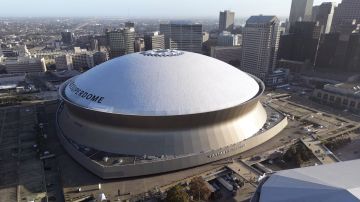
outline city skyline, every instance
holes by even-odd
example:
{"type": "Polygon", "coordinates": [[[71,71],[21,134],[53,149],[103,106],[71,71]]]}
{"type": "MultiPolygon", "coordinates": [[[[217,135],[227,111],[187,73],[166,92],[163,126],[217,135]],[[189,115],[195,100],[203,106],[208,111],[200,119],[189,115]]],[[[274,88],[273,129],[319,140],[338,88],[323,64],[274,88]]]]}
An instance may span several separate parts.
{"type": "MultiPolygon", "coordinates": [[[[5,1],[1,3],[4,8],[17,8],[15,9],[4,9],[0,15],[0,17],[74,17],[107,16],[112,17],[114,16],[130,18],[138,17],[169,18],[210,17],[217,18],[219,10],[233,10],[236,14],[236,18],[262,14],[265,15],[276,15],[280,17],[288,17],[291,5],[291,0],[272,0],[270,4],[268,0],[257,0],[249,1],[241,0],[239,1],[225,0],[220,4],[215,0],[207,0],[189,1],[191,0],[175,1],[157,0],[156,2],[152,1],[137,0],[122,2],[124,1],[108,0],[102,1],[103,8],[99,10],[99,5],[93,2],[82,0],[73,1],[67,0],[58,1],[36,0],[28,1],[14,0],[12,1],[5,1]],[[265,5],[260,7],[259,5],[265,5]]],[[[322,0],[315,0],[313,5],[318,5],[324,2],[330,2],[322,0]]],[[[340,3],[342,0],[335,0],[332,2],[340,3]]]]}
{"type": "Polygon", "coordinates": [[[0,15],[0,151],[0,201],[147,201],[184,202],[203,201],[266,202],[293,201],[360,202],[360,177],[357,173],[360,165],[360,0],[338,0],[332,2],[321,0],[200,0],[193,1],[145,0],[72,0],[0,0],[2,11],[0,15]]]}

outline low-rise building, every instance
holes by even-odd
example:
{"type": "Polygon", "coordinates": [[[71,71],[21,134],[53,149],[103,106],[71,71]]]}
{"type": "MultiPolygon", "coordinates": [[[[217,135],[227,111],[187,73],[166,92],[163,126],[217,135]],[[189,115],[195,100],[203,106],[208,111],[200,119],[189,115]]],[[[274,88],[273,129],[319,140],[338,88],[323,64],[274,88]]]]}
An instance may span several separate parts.
{"type": "Polygon", "coordinates": [[[360,113],[360,82],[354,82],[352,83],[345,83],[331,84],[327,84],[321,89],[315,89],[311,98],[319,102],[330,105],[334,107],[339,108],[348,109],[354,112],[360,113]]]}
{"type": "Polygon", "coordinates": [[[277,69],[267,75],[265,79],[265,83],[266,87],[272,87],[274,88],[286,85],[288,82],[289,70],[285,69],[277,69]]]}

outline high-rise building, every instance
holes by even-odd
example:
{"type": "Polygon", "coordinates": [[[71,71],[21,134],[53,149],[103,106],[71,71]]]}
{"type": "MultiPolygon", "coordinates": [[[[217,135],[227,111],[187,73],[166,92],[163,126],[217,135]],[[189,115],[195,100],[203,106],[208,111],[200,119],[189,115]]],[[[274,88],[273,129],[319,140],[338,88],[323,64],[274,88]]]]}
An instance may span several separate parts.
{"type": "Polygon", "coordinates": [[[316,19],[316,18],[319,12],[319,9],[320,5],[315,5],[317,6],[313,6],[312,10],[312,14],[311,21],[314,21],[315,23],[316,19]]]}
{"type": "Polygon", "coordinates": [[[0,47],[0,65],[2,63],[5,58],[3,54],[1,46],[0,47]]]}
{"type": "Polygon", "coordinates": [[[99,35],[95,36],[95,38],[98,42],[99,50],[101,46],[108,46],[107,36],[105,35],[99,35]]]}
{"type": "Polygon", "coordinates": [[[219,32],[226,31],[232,32],[234,28],[234,23],[235,13],[230,11],[231,10],[224,10],[226,11],[221,11],[219,17],[219,32]]]}
{"type": "Polygon", "coordinates": [[[315,16],[314,21],[319,23],[320,26],[324,26],[323,27],[322,33],[328,33],[331,31],[331,27],[333,19],[336,3],[334,2],[325,2],[318,6],[317,12],[315,16]]]}
{"type": "Polygon", "coordinates": [[[144,39],[139,37],[137,37],[134,42],[134,52],[138,52],[146,50],[145,49],[144,39]]]}
{"type": "Polygon", "coordinates": [[[55,62],[57,71],[58,70],[63,70],[67,69],[68,70],[72,70],[73,68],[72,56],[68,54],[64,54],[66,55],[61,55],[57,57],[55,57],[55,62]]]}
{"type": "Polygon", "coordinates": [[[291,26],[296,23],[294,22],[301,21],[311,21],[312,16],[313,2],[315,0],[292,0],[291,9],[289,18],[290,26],[291,26]]]}
{"type": "Polygon", "coordinates": [[[166,24],[160,24],[160,30],[161,34],[164,34],[165,38],[165,48],[172,49],[182,50],[191,52],[202,53],[202,24],[195,24],[188,22],[183,22],[177,21],[179,22],[173,22],[166,24]]]}
{"type": "Polygon", "coordinates": [[[98,51],[99,49],[99,43],[97,39],[96,38],[92,38],[88,41],[90,41],[90,49],[93,51],[98,51]]]}
{"type": "Polygon", "coordinates": [[[109,57],[107,52],[99,51],[97,53],[96,51],[93,55],[94,64],[95,66],[105,62],[108,61],[109,57]]]}
{"type": "Polygon", "coordinates": [[[321,31],[323,27],[318,25],[318,23],[314,22],[296,22],[291,28],[289,34],[281,35],[280,39],[278,55],[278,59],[297,61],[305,62],[306,61],[313,63],[315,60],[318,45],[321,31]]]}
{"type": "Polygon", "coordinates": [[[347,23],[350,22],[354,20],[358,23],[360,22],[360,1],[358,0],[343,0],[338,6],[335,10],[334,18],[333,20],[332,27],[332,31],[337,32],[339,31],[339,25],[340,27],[343,23],[347,23]]]}
{"type": "Polygon", "coordinates": [[[236,67],[240,67],[241,61],[242,46],[213,46],[212,48],[211,46],[211,51],[210,56],[219,60],[223,61],[232,65],[236,67]]]}
{"type": "Polygon", "coordinates": [[[158,32],[150,32],[145,34],[144,36],[145,50],[161,49],[165,49],[165,39],[164,35],[157,31],[158,32]]]}
{"type": "Polygon", "coordinates": [[[241,67],[242,70],[254,75],[264,80],[267,74],[273,71],[275,67],[278,49],[280,32],[279,31],[279,19],[275,16],[261,16],[251,16],[247,21],[243,33],[243,40],[242,44],[243,48],[242,52],[241,67]]]}
{"type": "Polygon", "coordinates": [[[125,22],[125,27],[128,28],[135,28],[135,23],[134,22],[128,21],[129,22],[125,22]]]}
{"type": "Polygon", "coordinates": [[[240,44],[239,41],[239,35],[234,35],[227,31],[224,31],[220,33],[217,40],[217,45],[220,46],[236,46],[240,44]]]}
{"type": "Polygon", "coordinates": [[[359,21],[358,23],[355,19],[353,20],[347,20],[343,21],[340,25],[337,26],[337,31],[340,35],[340,38],[343,40],[347,40],[352,33],[358,32],[360,26],[359,21]]]}
{"type": "Polygon", "coordinates": [[[113,58],[134,52],[134,50],[135,30],[132,28],[126,28],[122,29],[109,31],[106,34],[110,51],[110,58],[113,58]]]}
{"type": "Polygon", "coordinates": [[[94,61],[93,55],[89,53],[77,53],[72,56],[73,66],[74,69],[80,71],[88,70],[89,69],[95,66],[94,61]]]}
{"type": "Polygon", "coordinates": [[[316,68],[329,69],[334,68],[334,64],[333,66],[335,54],[339,39],[339,33],[330,33],[322,36],[320,40],[319,45],[318,51],[315,64],[316,68]]]}
{"type": "Polygon", "coordinates": [[[204,43],[208,41],[210,36],[209,32],[203,32],[202,34],[203,38],[202,36],[202,42],[204,43]]]}
{"type": "Polygon", "coordinates": [[[360,72],[360,33],[359,32],[351,34],[348,45],[347,49],[347,52],[345,60],[345,65],[348,71],[356,72],[360,72]]]}
{"type": "Polygon", "coordinates": [[[61,35],[62,39],[61,39],[63,43],[68,45],[73,43],[74,41],[74,33],[71,32],[67,30],[63,32],[61,32],[61,35]]]}
{"type": "Polygon", "coordinates": [[[218,33],[214,32],[215,33],[209,33],[204,36],[204,32],[203,35],[203,42],[202,46],[203,54],[208,55],[206,56],[210,56],[211,54],[211,48],[215,46],[217,46],[218,33]]]}
{"type": "Polygon", "coordinates": [[[350,33],[346,34],[340,34],[339,32],[327,34],[322,38],[319,44],[319,48],[316,60],[316,67],[319,68],[333,70],[340,72],[360,72],[360,35],[358,30],[354,30],[350,33]]]}

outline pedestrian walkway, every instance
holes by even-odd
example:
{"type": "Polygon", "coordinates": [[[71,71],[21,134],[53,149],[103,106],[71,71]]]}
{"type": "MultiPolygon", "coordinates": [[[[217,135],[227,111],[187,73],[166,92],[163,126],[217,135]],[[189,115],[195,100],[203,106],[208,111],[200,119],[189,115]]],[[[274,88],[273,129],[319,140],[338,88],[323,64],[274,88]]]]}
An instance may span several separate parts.
{"type": "Polygon", "coordinates": [[[259,177],[262,174],[250,166],[241,161],[234,160],[234,162],[230,164],[227,165],[227,167],[242,177],[247,181],[251,183],[251,184],[255,186],[257,185],[257,181],[259,177]]]}
{"type": "Polygon", "coordinates": [[[308,138],[302,138],[301,140],[303,144],[307,147],[322,164],[326,164],[338,162],[338,161],[332,152],[330,151],[322,145],[320,141],[316,141],[312,138],[310,137],[306,137],[308,138]]]}

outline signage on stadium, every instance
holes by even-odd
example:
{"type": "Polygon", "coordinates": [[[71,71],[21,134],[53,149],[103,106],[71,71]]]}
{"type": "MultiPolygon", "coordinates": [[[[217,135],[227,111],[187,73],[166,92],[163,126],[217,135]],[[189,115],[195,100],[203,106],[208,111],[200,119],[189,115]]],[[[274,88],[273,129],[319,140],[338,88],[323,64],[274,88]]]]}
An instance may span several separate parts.
{"type": "Polygon", "coordinates": [[[73,81],[68,85],[71,92],[80,97],[87,100],[98,103],[102,103],[102,102],[104,99],[105,98],[88,92],[83,90],[76,86],[75,82],[73,81]]]}

